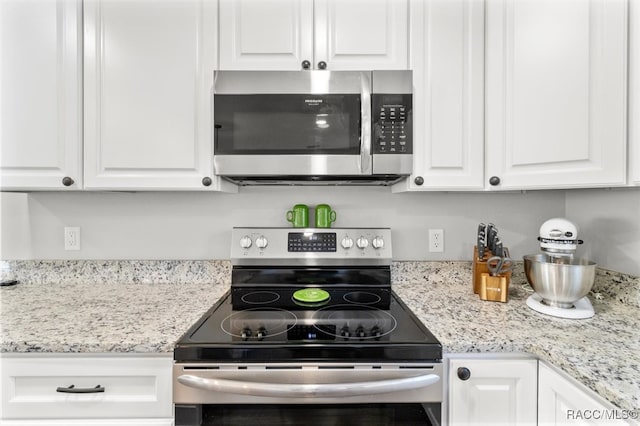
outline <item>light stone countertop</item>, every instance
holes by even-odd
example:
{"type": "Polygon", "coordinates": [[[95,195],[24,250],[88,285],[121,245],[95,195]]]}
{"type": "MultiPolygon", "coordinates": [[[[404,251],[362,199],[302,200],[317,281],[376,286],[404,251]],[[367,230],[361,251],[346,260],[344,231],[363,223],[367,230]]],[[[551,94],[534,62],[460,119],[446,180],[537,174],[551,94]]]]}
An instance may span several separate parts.
{"type": "Polygon", "coordinates": [[[607,285],[611,278],[608,272],[600,272],[594,288],[602,299],[598,300],[592,292],[589,296],[596,313],[593,318],[576,320],[556,318],[536,312],[526,305],[526,299],[532,293],[520,266],[514,272],[507,303],[483,301],[473,292],[471,262],[402,262],[394,265],[392,282],[394,290],[443,345],[443,353],[492,353],[515,352],[529,353],[558,367],[621,409],[640,410],[640,309],[632,304],[622,303],[612,294],[607,293],[614,285],[622,284],[627,291],[632,287],[638,288],[638,279],[631,279],[627,282],[607,285]]]}
{"type": "MultiPolygon", "coordinates": [[[[22,282],[16,286],[0,288],[0,352],[98,353],[115,352],[144,353],[170,353],[179,337],[228,290],[230,282],[230,263],[223,261],[141,261],[132,265],[117,261],[40,261],[26,269],[19,261],[11,265],[23,271],[15,274],[22,282]]],[[[620,408],[636,410],[640,407],[640,313],[638,307],[640,280],[632,277],[620,279],[616,273],[600,272],[593,289],[604,297],[601,301],[589,294],[597,314],[594,318],[582,320],[560,319],[537,313],[526,306],[525,301],[529,294],[521,270],[514,272],[508,303],[482,301],[471,290],[471,262],[395,262],[392,268],[393,289],[441,342],[445,353],[496,352],[523,352],[532,354],[558,367],[620,408]]]]}

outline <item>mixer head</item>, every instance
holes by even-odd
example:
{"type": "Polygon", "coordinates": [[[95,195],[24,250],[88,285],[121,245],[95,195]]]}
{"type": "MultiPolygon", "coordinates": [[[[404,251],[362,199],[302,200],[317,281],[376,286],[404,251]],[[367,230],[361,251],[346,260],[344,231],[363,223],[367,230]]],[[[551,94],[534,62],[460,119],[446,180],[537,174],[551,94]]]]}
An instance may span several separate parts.
{"type": "Polygon", "coordinates": [[[564,218],[553,218],[546,221],[541,225],[538,238],[541,250],[556,255],[571,255],[575,254],[578,245],[584,241],[577,239],[578,233],[577,226],[570,221],[564,218]]]}

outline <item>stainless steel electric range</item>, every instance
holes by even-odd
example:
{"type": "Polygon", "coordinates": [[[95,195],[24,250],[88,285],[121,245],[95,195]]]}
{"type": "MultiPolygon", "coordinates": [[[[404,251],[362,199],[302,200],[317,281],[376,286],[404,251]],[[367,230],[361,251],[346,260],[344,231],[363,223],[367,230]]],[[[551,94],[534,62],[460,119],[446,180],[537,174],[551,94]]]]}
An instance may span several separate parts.
{"type": "Polygon", "coordinates": [[[232,234],[232,287],[177,343],[174,352],[174,394],[176,425],[243,425],[254,419],[270,425],[390,425],[439,424],[443,391],[442,345],[391,290],[392,235],[389,229],[234,228],[232,234]]]}

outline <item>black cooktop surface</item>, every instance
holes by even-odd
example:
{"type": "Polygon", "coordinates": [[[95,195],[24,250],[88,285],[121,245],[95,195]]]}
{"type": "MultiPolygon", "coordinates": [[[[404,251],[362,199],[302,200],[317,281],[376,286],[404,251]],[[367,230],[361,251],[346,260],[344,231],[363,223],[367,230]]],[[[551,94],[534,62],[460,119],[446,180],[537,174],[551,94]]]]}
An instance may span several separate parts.
{"type": "Polygon", "coordinates": [[[297,362],[419,362],[440,360],[442,356],[441,344],[392,291],[388,310],[365,304],[346,302],[323,307],[293,310],[269,307],[256,307],[240,310],[233,310],[229,291],[193,326],[185,334],[176,345],[173,356],[177,362],[297,362]]]}

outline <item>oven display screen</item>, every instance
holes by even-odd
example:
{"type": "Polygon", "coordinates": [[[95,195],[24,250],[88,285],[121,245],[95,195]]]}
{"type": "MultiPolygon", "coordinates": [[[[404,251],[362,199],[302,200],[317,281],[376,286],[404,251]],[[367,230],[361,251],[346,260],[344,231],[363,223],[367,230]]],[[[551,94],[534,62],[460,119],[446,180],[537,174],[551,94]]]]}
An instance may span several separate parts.
{"type": "Polygon", "coordinates": [[[337,252],[336,243],[336,233],[306,233],[301,232],[295,233],[288,233],[288,252],[337,252]]]}

